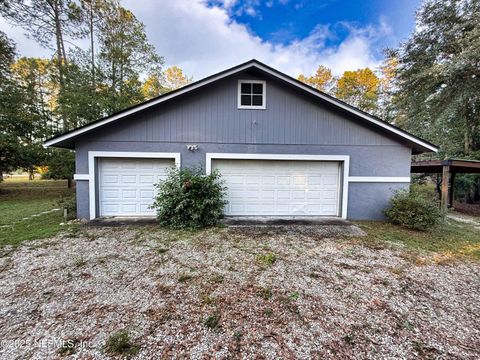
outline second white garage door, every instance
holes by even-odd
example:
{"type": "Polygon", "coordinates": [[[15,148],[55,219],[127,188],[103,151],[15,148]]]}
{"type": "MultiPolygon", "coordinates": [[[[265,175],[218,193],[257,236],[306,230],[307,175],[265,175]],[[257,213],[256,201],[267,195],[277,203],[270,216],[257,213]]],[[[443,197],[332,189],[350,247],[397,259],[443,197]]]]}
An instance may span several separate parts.
{"type": "Polygon", "coordinates": [[[100,216],[154,216],[156,212],[148,207],[153,203],[156,192],[155,184],[166,178],[168,169],[174,165],[174,159],[151,159],[103,158],[98,161],[99,175],[99,206],[100,216]]]}
{"type": "Polygon", "coordinates": [[[286,216],[339,216],[339,188],[340,166],[338,162],[315,161],[252,160],[213,160],[211,169],[218,169],[221,173],[228,189],[228,204],[225,211],[226,215],[249,216],[269,215],[286,216]]]}

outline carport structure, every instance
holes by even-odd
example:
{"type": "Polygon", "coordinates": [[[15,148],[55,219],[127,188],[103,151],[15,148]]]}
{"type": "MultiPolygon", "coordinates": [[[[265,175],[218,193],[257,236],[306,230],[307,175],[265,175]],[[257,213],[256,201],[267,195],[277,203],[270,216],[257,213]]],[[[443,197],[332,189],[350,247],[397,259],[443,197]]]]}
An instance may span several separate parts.
{"type": "Polygon", "coordinates": [[[459,173],[463,174],[468,173],[480,173],[480,161],[456,159],[448,159],[446,160],[427,160],[412,162],[411,167],[411,173],[424,173],[431,174],[433,173],[442,174],[441,193],[441,204],[444,209],[453,205],[453,186],[456,174],[459,173]]]}

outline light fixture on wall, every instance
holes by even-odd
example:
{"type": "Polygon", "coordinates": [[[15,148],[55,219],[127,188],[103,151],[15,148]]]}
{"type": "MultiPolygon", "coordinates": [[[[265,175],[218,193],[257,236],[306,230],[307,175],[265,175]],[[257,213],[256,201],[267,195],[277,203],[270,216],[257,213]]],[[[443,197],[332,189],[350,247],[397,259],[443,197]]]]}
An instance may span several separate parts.
{"type": "Polygon", "coordinates": [[[197,150],[198,150],[198,145],[194,144],[190,144],[186,146],[187,150],[193,152],[197,150]]]}

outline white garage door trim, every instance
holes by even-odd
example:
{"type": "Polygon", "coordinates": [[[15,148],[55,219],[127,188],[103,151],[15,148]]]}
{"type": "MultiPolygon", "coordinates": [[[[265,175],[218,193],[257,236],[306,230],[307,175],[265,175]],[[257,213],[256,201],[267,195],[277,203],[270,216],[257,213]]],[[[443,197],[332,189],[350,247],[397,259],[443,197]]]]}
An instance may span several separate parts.
{"type": "Polygon", "coordinates": [[[206,153],[206,173],[210,174],[212,170],[212,160],[217,159],[229,159],[252,160],[275,160],[322,161],[333,161],[340,162],[341,164],[340,168],[342,172],[341,185],[342,183],[341,192],[341,202],[340,206],[341,210],[341,218],[347,219],[348,189],[349,167],[350,156],[346,155],[307,155],[285,154],[250,154],[228,153],[206,153]]]}
{"type": "Polygon", "coordinates": [[[96,159],[99,158],[150,158],[148,159],[157,158],[174,159],[175,163],[175,166],[180,167],[181,163],[180,153],[147,152],[126,152],[104,151],[88,151],[89,185],[89,209],[90,221],[97,217],[96,211],[97,213],[96,180],[97,176],[96,171],[96,159]]]}

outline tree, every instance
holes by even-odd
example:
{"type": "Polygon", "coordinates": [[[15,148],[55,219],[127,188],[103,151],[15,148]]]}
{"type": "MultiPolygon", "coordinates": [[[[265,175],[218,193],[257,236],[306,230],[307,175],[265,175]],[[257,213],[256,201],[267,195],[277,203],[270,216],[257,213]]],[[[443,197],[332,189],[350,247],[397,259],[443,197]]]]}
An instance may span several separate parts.
{"type": "Polygon", "coordinates": [[[27,35],[33,37],[38,43],[47,48],[51,48],[55,49],[56,55],[56,62],[62,86],[64,76],[63,69],[63,65],[67,63],[66,36],[75,34],[78,23],[79,10],[74,1],[64,0],[4,0],[0,7],[0,12],[5,18],[13,23],[22,27],[27,31],[27,35]]]}
{"type": "Polygon", "coordinates": [[[141,73],[160,74],[160,70],[163,60],[155,51],[154,47],[148,42],[144,25],[132,13],[115,2],[107,17],[99,25],[98,39],[100,46],[100,58],[104,81],[108,86],[108,94],[107,113],[114,112],[136,104],[144,99],[139,80],[141,73]]]}
{"type": "Polygon", "coordinates": [[[366,68],[353,71],[345,71],[338,81],[335,91],[335,95],[340,99],[367,112],[375,112],[378,108],[377,102],[378,98],[379,80],[372,70],[368,68],[366,68]]]}
{"type": "Polygon", "coordinates": [[[75,157],[73,152],[69,150],[63,149],[51,149],[49,152],[46,160],[47,170],[43,177],[49,179],[68,179],[67,185],[70,189],[71,185],[71,181],[75,170],[75,157]]]}
{"type": "Polygon", "coordinates": [[[142,86],[142,93],[146,100],[154,98],[169,91],[169,89],[165,88],[162,83],[161,79],[156,75],[154,74],[150,74],[144,82],[142,86]]]}
{"type": "Polygon", "coordinates": [[[417,14],[417,26],[409,38],[400,48],[393,52],[399,61],[397,76],[398,88],[395,93],[395,107],[398,114],[396,120],[397,124],[418,135],[426,138],[440,145],[442,150],[441,156],[467,156],[480,159],[480,50],[480,2],[476,0],[453,0],[449,1],[427,0],[417,14]]]}
{"type": "Polygon", "coordinates": [[[394,93],[396,89],[396,74],[398,67],[398,59],[391,53],[387,52],[386,58],[380,68],[381,76],[379,80],[378,99],[378,115],[384,120],[390,122],[395,122],[396,112],[393,105],[394,93]]]}
{"type": "Polygon", "coordinates": [[[176,66],[173,66],[168,68],[162,72],[164,84],[163,86],[167,91],[171,91],[177,89],[186,85],[192,82],[192,78],[185,75],[182,69],[176,66]]]}
{"type": "MultiPolygon", "coordinates": [[[[32,174],[34,166],[40,163],[44,152],[42,147],[37,139],[43,128],[38,124],[42,119],[42,107],[37,104],[38,97],[32,87],[37,80],[30,71],[20,72],[15,61],[15,45],[0,31],[0,61],[1,65],[0,76],[0,180],[4,174],[19,168],[24,168],[32,174]],[[23,79],[19,74],[25,75],[23,79]]],[[[27,66],[28,62],[22,60],[21,64],[27,66]]]]}
{"type": "Polygon", "coordinates": [[[334,87],[337,80],[334,78],[330,69],[322,65],[317,68],[315,75],[307,77],[301,73],[297,78],[298,80],[307,84],[313,87],[322,92],[330,93],[334,87]]]}

